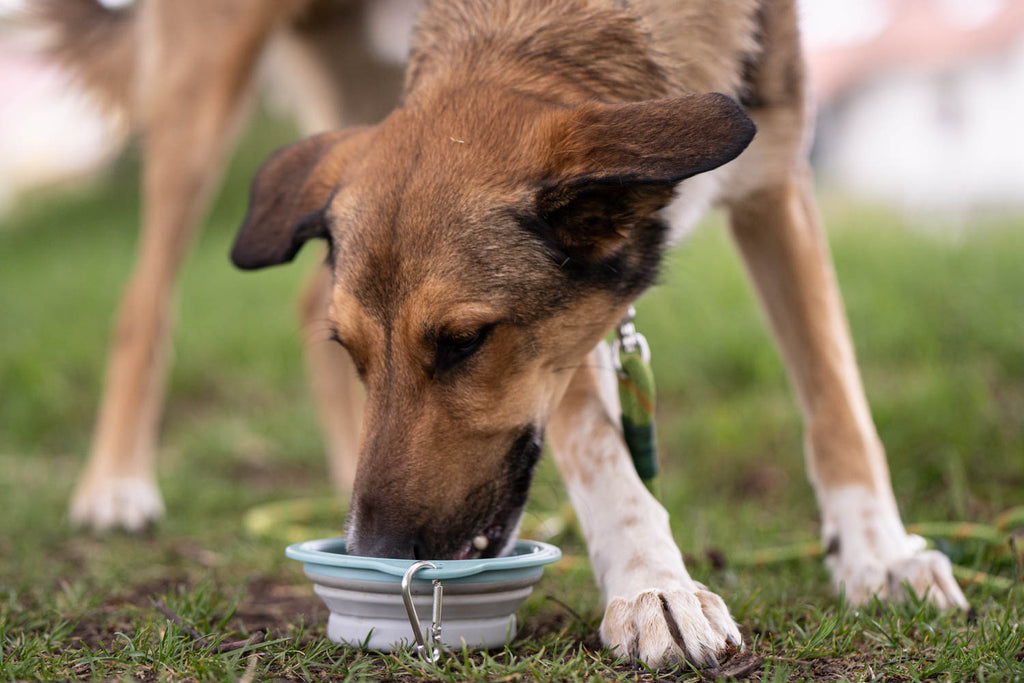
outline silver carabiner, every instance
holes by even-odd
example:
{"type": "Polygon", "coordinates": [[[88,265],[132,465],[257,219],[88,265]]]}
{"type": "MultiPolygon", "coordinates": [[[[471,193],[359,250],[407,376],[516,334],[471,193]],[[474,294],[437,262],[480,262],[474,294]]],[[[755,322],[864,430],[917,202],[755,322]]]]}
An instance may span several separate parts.
{"type": "Polygon", "coordinates": [[[401,583],[402,594],[405,607],[416,642],[416,651],[426,660],[434,664],[440,659],[442,647],[441,640],[441,629],[443,588],[440,579],[433,579],[433,598],[432,621],[428,634],[424,637],[412,597],[412,581],[416,573],[425,568],[437,569],[436,565],[428,561],[418,561],[411,565],[404,574],[401,583]]]}

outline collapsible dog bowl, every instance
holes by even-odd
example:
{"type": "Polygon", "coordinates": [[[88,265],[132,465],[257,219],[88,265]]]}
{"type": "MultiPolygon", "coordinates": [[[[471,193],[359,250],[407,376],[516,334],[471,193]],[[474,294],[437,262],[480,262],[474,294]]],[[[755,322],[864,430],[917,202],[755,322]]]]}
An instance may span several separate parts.
{"type": "Polygon", "coordinates": [[[558,547],[535,541],[518,541],[509,555],[488,559],[422,561],[376,558],[347,555],[344,537],[309,541],[288,546],[287,557],[304,562],[305,575],[314,582],[314,589],[330,610],[327,635],[332,641],[383,651],[414,645],[427,656],[436,660],[440,645],[461,650],[463,646],[489,648],[500,647],[510,641],[516,630],[515,611],[542,576],[543,565],[557,561],[562,555],[558,547]]]}

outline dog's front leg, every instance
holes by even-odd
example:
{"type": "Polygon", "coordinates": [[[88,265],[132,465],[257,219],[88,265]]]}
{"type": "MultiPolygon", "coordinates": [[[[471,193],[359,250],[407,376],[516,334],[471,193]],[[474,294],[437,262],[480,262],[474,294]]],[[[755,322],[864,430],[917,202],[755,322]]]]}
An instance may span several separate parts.
{"type": "Polygon", "coordinates": [[[715,668],[721,655],[739,646],[742,638],[723,600],[690,577],[670,531],[668,513],[645,488],[635,470],[619,429],[615,381],[607,348],[604,343],[592,352],[583,366],[577,370],[548,427],[550,442],[586,539],[593,569],[607,604],[601,628],[602,641],[620,655],[637,658],[654,668],[684,659],[703,667],[715,668]]]}
{"type": "Polygon", "coordinates": [[[953,576],[949,560],[938,551],[925,550],[922,538],[907,534],[900,519],[890,481],[884,450],[871,420],[826,242],[813,203],[808,172],[804,169],[778,185],[758,190],[732,206],[731,226],[774,331],[805,415],[808,471],[822,512],[822,534],[834,583],[853,604],[863,604],[873,596],[900,598],[906,584],[941,608],[969,608],[953,576]]]}

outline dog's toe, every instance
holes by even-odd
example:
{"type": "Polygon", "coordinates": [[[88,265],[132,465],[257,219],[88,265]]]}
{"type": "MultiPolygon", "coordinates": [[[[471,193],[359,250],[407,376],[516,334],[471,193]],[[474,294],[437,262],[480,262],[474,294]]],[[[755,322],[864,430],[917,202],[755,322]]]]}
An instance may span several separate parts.
{"type": "Polygon", "coordinates": [[[905,588],[908,584],[916,595],[924,597],[941,609],[954,609],[969,610],[969,605],[953,575],[951,562],[943,553],[932,550],[923,550],[906,559],[892,565],[887,574],[889,593],[899,599],[905,598],[905,588]]]}
{"type": "Polygon", "coordinates": [[[110,477],[84,482],[76,492],[72,500],[70,514],[72,523],[77,526],[88,527],[96,531],[104,531],[116,529],[138,532],[163,515],[164,509],[161,495],[154,481],[140,477],[110,477]]]}
{"type": "Polygon", "coordinates": [[[680,588],[669,590],[650,589],[642,591],[630,599],[616,597],[609,602],[601,628],[602,641],[621,656],[629,656],[645,663],[652,668],[658,668],[686,661],[703,668],[716,669],[723,657],[740,646],[741,636],[724,603],[720,597],[698,585],[694,589],[680,588]]]}

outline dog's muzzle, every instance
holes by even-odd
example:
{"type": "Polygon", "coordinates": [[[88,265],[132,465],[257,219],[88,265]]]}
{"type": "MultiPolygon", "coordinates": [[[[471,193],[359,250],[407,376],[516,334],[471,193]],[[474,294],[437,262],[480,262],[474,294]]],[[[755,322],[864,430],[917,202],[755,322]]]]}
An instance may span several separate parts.
{"type": "Polygon", "coordinates": [[[407,495],[388,495],[386,490],[379,489],[355,495],[348,523],[348,552],[355,555],[424,560],[474,559],[480,557],[496,557],[509,551],[514,544],[527,498],[533,471],[541,452],[543,432],[532,426],[519,431],[503,461],[504,465],[498,475],[482,486],[451,497],[461,502],[455,509],[431,509],[407,495]]]}

